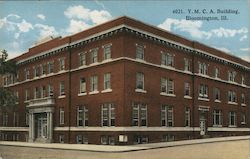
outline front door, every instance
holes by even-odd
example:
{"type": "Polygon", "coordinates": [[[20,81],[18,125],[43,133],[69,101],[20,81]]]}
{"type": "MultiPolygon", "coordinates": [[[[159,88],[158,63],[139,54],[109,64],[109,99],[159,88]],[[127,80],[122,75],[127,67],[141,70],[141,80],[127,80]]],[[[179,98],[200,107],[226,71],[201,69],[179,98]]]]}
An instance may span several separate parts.
{"type": "Polygon", "coordinates": [[[41,114],[38,114],[37,121],[37,138],[47,138],[47,117],[45,113],[41,114]]]}
{"type": "Polygon", "coordinates": [[[206,134],[206,123],[205,119],[200,119],[200,135],[203,136],[206,134]]]}

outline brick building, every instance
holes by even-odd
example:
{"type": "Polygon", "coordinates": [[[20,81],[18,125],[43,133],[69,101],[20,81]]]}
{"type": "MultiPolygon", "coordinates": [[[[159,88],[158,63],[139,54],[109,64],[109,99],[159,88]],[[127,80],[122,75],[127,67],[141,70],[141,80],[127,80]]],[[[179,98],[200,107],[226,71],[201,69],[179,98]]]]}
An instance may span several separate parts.
{"type": "Polygon", "coordinates": [[[250,97],[250,63],[236,57],[197,42],[192,41],[158,28],[128,17],[121,17],[81,32],[64,38],[58,37],[34,46],[27,52],[16,58],[18,66],[18,76],[8,75],[3,77],[4,86],[10,88],[18,98],[16,107],[10,108],[2,105],[0,117],[0,140],[16,140],[32,142],[44,142],[96,144],[120,144],[118,145],[191,139],[195,138],[240,135],[250,135],[250,127],[249,105],[250,97]]]}

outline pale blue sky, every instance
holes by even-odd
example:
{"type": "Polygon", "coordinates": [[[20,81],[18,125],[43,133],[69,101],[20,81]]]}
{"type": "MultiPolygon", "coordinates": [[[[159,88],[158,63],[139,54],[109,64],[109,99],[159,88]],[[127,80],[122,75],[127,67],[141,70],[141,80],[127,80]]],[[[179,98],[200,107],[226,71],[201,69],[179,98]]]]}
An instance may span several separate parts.
{"type": "Polygon", "coordinates": [[[250,20],[250,0],[208,1],[197,0],[161,1],[111,1],[106,1],[97,0],[93,1],[0,1],[0,49],[6,49],[12,58],[25,52],[36,42],[45,37],[50,35],[57,36],[59,35],[64,36],[72,34],[114,18],[124,15],[132,17],[152,25],[158,26],[162,28],[185,37],[189,39],[198,41],[223,50],[250,61],[250,42],[249,38],[250,20]],[[196,20],[194,21],[186,20],[186,16],[200,17],[202,16],[207,17],[211,16],[220,18],[223,14],[227,16],[228,20],[214,20],[208,21],[204,20],[200,21],[196,20]],[[217,9],[223,10],[227,9],[234,10],[238,10],[238,14],[230,13],[217,13],[217,9]],[[200,13],[188,14],[188,8],[192,11],[199,9],[200,13]],[[183,13],[178,15],[172,12],[176,9],[181,9],[183,13]],[[213,9],[214,13],[202,13],[204,9],[208,12],[213,9]]]}

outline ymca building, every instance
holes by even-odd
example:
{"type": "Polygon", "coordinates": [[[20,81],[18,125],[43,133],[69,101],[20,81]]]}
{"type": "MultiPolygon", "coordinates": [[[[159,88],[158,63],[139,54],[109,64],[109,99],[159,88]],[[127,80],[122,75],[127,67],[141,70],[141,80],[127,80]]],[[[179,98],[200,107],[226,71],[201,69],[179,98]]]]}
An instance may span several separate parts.
{"type": "Polygon", "coordinates": [[[3,86],[12,90],[18,100],[15,107],[1,106],[0,115],[0,140],[12,141],[58,143],[98,144],[121,145],[136,144],[189,139],[241,135],[250,135],[250,63],[238,58],[198,42],[189,40],[156,27],[128,17],[123,16],[73,35],[65,37],[58,37],[39,43],[32,47],[25,53],[13,59],[17,62],[18,68],[16,76],[8,74],[3,77],[2,82],[3,86]]]}

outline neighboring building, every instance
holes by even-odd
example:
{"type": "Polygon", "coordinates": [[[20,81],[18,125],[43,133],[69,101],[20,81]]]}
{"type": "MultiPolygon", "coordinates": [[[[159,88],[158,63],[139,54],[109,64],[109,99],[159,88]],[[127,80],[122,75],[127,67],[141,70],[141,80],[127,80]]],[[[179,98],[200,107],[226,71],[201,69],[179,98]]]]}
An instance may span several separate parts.
{"type": "Polygon", "coordinates": [[[18,77],[8,75],[4,76],[4,85],[12,90],[19,99],[15,108],[2,107],[0,117],[1,140],[14,140],[34,142],[45,142],[91,144],[134,144],[221,136],[250,135],[250,116],[249,112],[250,88],[250,63],[200,43],[186,39],[155,27],[127,17],[121,17],[67,37],[53,39],[30,48],[28,52],[16,58],[18,66],[18,77]]]}

